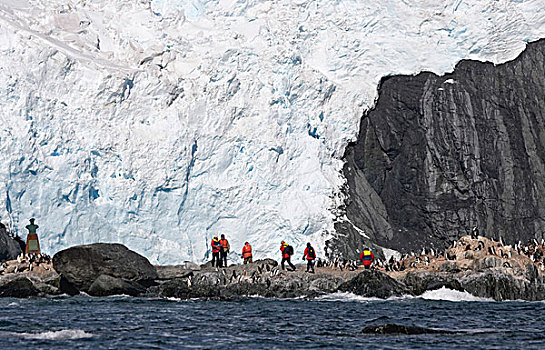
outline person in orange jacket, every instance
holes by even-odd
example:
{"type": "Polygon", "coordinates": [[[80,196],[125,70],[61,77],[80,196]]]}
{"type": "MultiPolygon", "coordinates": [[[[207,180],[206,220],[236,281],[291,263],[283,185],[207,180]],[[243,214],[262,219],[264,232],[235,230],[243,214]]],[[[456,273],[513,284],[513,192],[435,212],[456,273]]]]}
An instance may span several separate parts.
{"type": "Polygon", "coordinates": [[[283,271],[285,269],[284,265],[286,261],[290,267],[293,270],[290,270],[295,272],[296,268],[291,262],[291,256],[293,253],[293,247],[289,246],[286,242],[282,241],[281,244],[280,250],[282,254],[282,258],[281,265],[283,271]]]}
{"type": "Polygon", "coordinates": [[[228,254],[230,250],[230,246],[228,240],[226,239],[224,234],[221,235],[220,243],[221,247],[220,252],[220,262],[219,266],[222,267],[227,267],[227,254],[228,254]]]}
{"type": "Polygon", "coordinates": [[[304,252],[303,259],[303,261],[306,257],[307,261],[307,268],[306,272],[308,272],[315,273],[314,268],[314,263],[316,258],[316,254],[314,249],[309,242],[304,252]]]}
{"type": "Polygon", "coordinates": [[[374,260],[374,255],[370,250],[369,248],[365,248],[360,255],[360,259],[365,269],[370,269],[371,265],[374,260]]]}
{"type": "Polygon", "coordinates": [[[253,262],[252,255],[252,249],[251,245],[247,242],[245,242],[245,244],[242,250],[242,257],[244,260],[243,264],[251,263],[253,262]]]}
{"type": "Polygon", "coordinates": [[[219,267],[220,265],[220,259],[219,252],[220,254],[221,245],[219,240],[217,236],[214,236],[214,237],[211,242],[212,254],[212,266],[215,267],[213,266],[219,267]]]}

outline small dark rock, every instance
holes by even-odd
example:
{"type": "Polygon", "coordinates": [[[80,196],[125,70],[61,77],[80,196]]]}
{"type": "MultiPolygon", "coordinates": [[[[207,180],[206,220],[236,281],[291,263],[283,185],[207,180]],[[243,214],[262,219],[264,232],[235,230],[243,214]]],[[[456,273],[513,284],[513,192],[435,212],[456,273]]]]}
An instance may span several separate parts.
{"type": "Polygon", "coordinates": [[[384,324],[382,325],[368,326],[363,329],[360,333],[367,334],[404,334],[408,335],[431,334],[451,334],[456,333],[452,331],[433,329],[416,326],[409,326],[394,324],[384,324]]]}

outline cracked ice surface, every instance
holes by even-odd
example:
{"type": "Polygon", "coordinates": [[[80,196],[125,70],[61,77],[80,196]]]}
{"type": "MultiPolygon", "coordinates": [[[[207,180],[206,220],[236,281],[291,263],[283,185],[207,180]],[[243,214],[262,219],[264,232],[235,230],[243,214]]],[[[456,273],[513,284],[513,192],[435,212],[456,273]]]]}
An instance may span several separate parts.
{"type": "Polygon", "coordinates": [[[215,233],[226,233],[237,253],[247,239],[258,256],[276,257],[280,239],[287,240],[301,250],[306,241],[313,241],[319,253],[331,233],[342,197],[341,160],[345,145],[356,136],[360,115],[374,102],[379,77],[399,73],[410,74],[425,70],[441,73],[451,70],[457,61],[464,58],[503,62],[519,55],[527,41],[538,39],[545,31],[545,17],[542,0],[374,1],[288,0],[150,1],[0,0],[0,204],[0,218],[23,236],[27,218],[37,217],[43,250],[52,253],[72,245],[102,241],[123,243],[159,264],[206,260],[209,240],[215,233]]]}

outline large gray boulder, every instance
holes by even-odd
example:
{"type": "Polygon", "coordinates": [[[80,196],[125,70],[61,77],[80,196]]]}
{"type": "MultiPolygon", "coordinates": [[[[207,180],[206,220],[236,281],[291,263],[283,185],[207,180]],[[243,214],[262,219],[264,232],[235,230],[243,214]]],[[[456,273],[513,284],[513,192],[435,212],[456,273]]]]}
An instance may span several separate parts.
{"type": "Polygon", "coordinates": [[[0,297],[9,297],[24,298],[33,296],[37,296],[41,294],[41,292],[30,279],[26,276],[22,274],[13,274],[0,278],[0,297]]]}
{"type": "Polygon", "coordinates": [[[61,288],[70,294],[73,294],[74,288],[80,291],[88,292],[91,286],[101,275],[105,275],[124,280],[137,283],[144,287],[151,286],[158,277],[155,267],[144,257],[120,244],[95,243],[94,244],[72,247],[57,253],[53,258],[53,264],[54,268],[62,277],[61,288]]]}
{"type": "Polygon", "coordinates": [[[4,225],[0,223],[0,262],[10,260],[16,259],[17,256],[22,253],[21,245],[19,241],[9,236],[6,229],[4,225]]]}
{"type": "Polygon", "coordinates": [[[102,296],[119,295],[123,294],[125,295],[136,296],[144,292],[145,292],[145,288],[139,284],[135,282],[129,281],[119,278],[114,277],[107,275],[100,275],[91,285],[87,293],[92,296],[102,296]]]}

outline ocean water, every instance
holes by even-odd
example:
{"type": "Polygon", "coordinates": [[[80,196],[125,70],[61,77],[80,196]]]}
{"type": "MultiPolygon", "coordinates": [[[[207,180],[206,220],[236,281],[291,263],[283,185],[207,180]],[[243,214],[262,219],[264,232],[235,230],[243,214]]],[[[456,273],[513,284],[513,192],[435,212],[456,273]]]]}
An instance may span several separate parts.
{"type": "Polygon", "coordinates": [[[545,349],[545,303],[516,301],[510,302],[497,302],[473,297],[468,294],[442,289],[417,298],[406,297],[387,300],[370,299],[347,294],[334,294],[311,300],[303,299],[279,300],[253,297],[230,301],[192,300],[188,301],[123,297],[92,298],[87,296],[26,299],[0,299],[0,343],[2,349],[192,349],[316,349],[354,349],[358,348],[385,349],[545,349]],[[413,325],[459,332],[454,334],[398,335],[364,335],[359,332],[365,326],[385,323],[413,325]]]}

